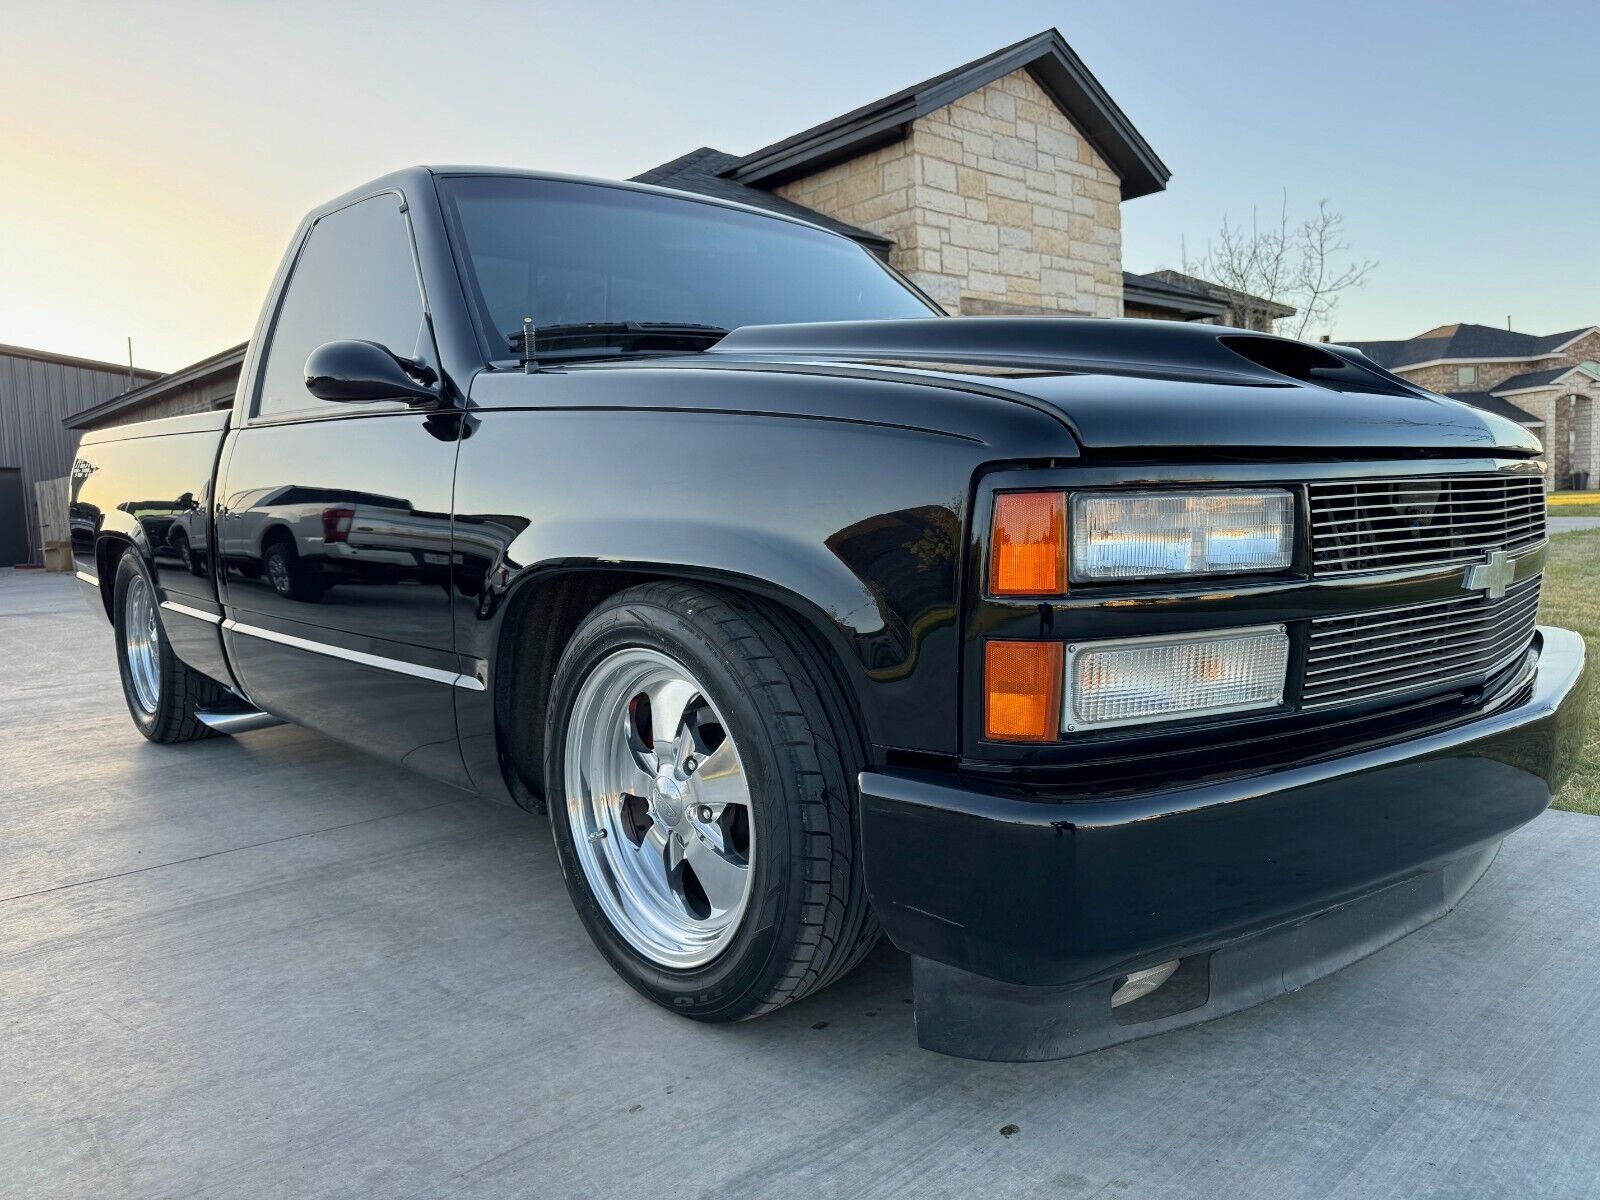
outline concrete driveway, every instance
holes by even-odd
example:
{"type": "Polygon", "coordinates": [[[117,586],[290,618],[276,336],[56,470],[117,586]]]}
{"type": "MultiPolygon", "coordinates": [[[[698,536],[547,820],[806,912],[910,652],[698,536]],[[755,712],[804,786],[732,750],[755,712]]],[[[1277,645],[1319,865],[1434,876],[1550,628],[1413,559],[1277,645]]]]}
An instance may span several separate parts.
{"type": "Polygon", "coordinates": [[[731,1028],[696,1026],[654,1008],[623,987],[592,951],[568,905],[544,824],[432,784],[292,727],[173,749],[143,743],[122,710],[109,640],[64,577],[2,572],[0,587],[0,1196],[21,1198],[170,1195],[271,1197],[880,1196],[1357,1197],[1600,1196],[1600,819],[1552,812],[1512,838],[1486,879],[1454,914],[1370,959],[1288,997],[1205,1026],[1055,1064],[993,1065],[938,1058],[914,1045],[907,961],[886,947],[844,984],[767,1019],[731,1028]]]}

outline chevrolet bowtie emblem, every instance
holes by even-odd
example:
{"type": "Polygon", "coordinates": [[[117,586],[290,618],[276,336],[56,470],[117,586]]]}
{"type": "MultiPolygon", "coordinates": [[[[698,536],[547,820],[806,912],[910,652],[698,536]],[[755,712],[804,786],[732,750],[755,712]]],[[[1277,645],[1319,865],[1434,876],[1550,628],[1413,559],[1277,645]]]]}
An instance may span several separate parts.
{"type": "Polygon", "coordinates": [[[1472,565],[1466,572],[1463,585],[1464,589],[1470,591],[1483,591],[1490,600],[1503,598],[1515,575],[1515,565],[1510,555],[1504,551],[1496,550],[1488,553],[1484,562],[1472,565]]]}

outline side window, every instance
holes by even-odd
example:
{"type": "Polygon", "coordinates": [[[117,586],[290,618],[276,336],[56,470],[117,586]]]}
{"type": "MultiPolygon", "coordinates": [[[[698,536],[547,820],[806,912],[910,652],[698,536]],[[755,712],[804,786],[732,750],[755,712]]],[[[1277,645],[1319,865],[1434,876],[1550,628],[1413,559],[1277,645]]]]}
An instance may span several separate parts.
{"type": "Polygon", "coordinates": [[[263,416],[324,411],[337,406],[313,398],[304,386],[304,365],[312,350],[332,340],[360,339],[378,342],[400,356],[432,359],[431,347],[427,347],[423,308],[405,217],[398,196],[381,194],[330,214],[316,222],[295,264],[272,330],[256,412],[263,416]]]}

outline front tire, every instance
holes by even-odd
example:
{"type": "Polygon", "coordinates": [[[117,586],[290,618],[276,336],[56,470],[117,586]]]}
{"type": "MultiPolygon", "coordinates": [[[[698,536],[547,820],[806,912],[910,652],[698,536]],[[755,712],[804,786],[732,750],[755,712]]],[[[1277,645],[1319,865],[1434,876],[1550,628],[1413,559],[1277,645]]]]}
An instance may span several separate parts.
{"type": "Polygon", "coordinates": [[[545,741],[545,779],[555,840],[572,901],[597,947],[626,982],[658,1004],[700,1021],[735,1021],[763,1014],[828,985],[848,972],[874,945],[880,931],[865,894],[855,831],[855,781],[865,749],[825,655],[783,614],[729,593],[668,582],[631,588],[601,604],[573,634],[554,676],[545,741]]]}
{"type": "Polygon", "coordinates": [[[198,712],[226,701],[228,694],[223,686],[187,666],[172,652],[161,619],[154,580],[135,550],[123,553],[118,565],[113,594],[113,615],[118,664],[125,700],[137,729],[150,741],[174,744],[218,735],[196,718],[198,712]]]}

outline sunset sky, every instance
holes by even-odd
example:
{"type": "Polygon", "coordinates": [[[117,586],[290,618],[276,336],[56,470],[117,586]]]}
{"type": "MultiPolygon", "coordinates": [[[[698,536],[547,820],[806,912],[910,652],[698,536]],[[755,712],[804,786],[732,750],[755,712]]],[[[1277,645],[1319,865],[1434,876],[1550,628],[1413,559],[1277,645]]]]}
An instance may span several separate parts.
{"type": "Polygon", "coordinates": [[[1366,289],[1345,300],[1333,330],[1343,338],[1401,337],[1456,319],[1546,332],[1600,322],[1600,106],[1594,75],[1600,8],[1590,3],[1119,3],[675,4],[419,3],[0,3],[0,341],[120,362],[131,334],[139,366],[171,370],[244,339],[284,244],[304,210],[364,179],[417,162],[506,164],[623,178],[702,144],[742,153],[1051,25],[1058,27],[1174,172],[1168,191],[1124,206],[1126,268],[1179,266],[1185,241],[1194,255],[1227,215],[1276,210],[1285,188],[1294,211],[1326,198],[1345,214],[1354,249],[1381,262],[1366,289]]]}

